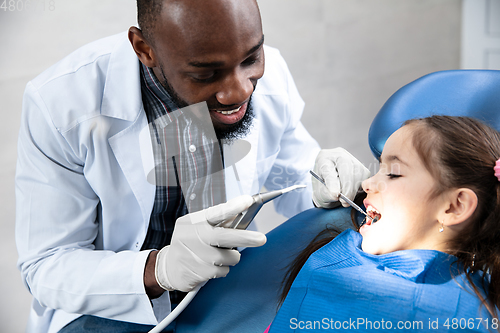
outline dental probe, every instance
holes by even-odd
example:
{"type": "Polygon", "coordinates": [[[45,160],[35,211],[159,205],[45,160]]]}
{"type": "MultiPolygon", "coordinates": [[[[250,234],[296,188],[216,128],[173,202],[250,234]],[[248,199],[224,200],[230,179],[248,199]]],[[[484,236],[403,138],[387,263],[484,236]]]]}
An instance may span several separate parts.
{"type": "MultiPolygon", "coordinates": [[[[343,194],[341,193],[339,193],[341,198],[347,202],[348,204],[359,212],[366,216],[366,218],[370,218],[373,222],[376,222],[377,220],[371,217],[356,204],[343,194]]],[[[311,175],[315,178],[326,187],[326,184],[322,178],[314,172],[315,171],[310,170],[311,175]]]]}
{"type": "MultiPolygon", "coordinates": [[[[229,228],[246,229],[255,217],[264,204],[286,193],[297,189],[306,187],[306,185],[294,185],[281,190],[272,191],[264,193],[259,193],[252,196],[253,203],[245,212],[238,214],[229,227],[229,228]]],[[[204,282],[188,293],[185,297],[171,313],[156,326],[147,333],[159,333],[168,326],[171,322],[175,320],[180,313],[187,307],[194,298],[198,292],[207,282],[204,282]]],[[[215,226],[217,227],[225,223],[221,222],[215,226]]]]}

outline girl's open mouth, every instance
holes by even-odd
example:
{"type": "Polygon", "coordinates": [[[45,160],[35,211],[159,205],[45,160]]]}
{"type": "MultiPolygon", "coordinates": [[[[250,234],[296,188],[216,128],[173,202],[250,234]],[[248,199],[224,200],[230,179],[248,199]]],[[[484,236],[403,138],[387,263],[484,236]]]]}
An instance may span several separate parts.
{"type": "Polygon", "coordinates": [[[366,225],[370,225],[375,223],[381,219],[381,215],[379,211],[374,208],[373,206],[369,205],[366,207],[366,211],[369,217],[371,217],[371,219],[368,219],[367,217],[366,225]]]}

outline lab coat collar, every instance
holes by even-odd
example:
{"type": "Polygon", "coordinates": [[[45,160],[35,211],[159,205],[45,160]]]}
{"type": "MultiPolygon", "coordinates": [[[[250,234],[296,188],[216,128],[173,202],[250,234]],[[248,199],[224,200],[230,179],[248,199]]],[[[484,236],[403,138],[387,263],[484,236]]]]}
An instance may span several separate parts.
{"type": "MultiPolygon", "coordinates": [[[[142,113],[135,122],[124,130],[116,134],[108,140],[111,148],[140,206],[145,228],[141,231],[145,233],[149,224],[149,220],[154,201],[156,186],[147,181],[148,168],[154,165],[153,155],[150,136],[149,129],[145,112],[141,108],[142,113]]],[[[141,245],[145,235],[138,235],[141,245]]]]}
{"type": "MultiPolygon", "coordinates": [[[[110,55],[101,108],[102,115],[124,120],[132,123],[109,139],[110,146],[140,206],[146,231],[149,222],[149,218],[154,200],[155,186],[147,182],[146,178],[145,165],[150,165],[153,158],[150,140],[145,143],[138,140],[139,135],[144,129],[148,130],[148,124],[142,101],[140,77],[140,63],[125,32],[117,36],[119,39],[110,55]]],[[[144,238],[139,235],[139,239],[144,238]]]]}
{"type": "Polygon", "coordinates": [[[101,107],[101,114],[104,115],[129,121],[133,121],[137,119],[139,112],[142,112],[142,104],[139,61],[127,36],[127,33],[121,33],[119,41],[111,53],[109,62],[101,107]]]}

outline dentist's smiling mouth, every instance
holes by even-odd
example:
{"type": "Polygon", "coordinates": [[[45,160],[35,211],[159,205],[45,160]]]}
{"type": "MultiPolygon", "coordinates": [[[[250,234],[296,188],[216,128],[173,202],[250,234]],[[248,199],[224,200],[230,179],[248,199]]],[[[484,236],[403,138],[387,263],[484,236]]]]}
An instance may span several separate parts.
{"type": "Polygon", "coordinates": [[[225,115],[229,115],[239,111],[241,108],[241,106],[236,109],[227,111],[223,111],[215,110],[217,112],[221,113],[225,115]]]}
{"type": "Polygon", "coordinates": [[[237,108],[230,110],[223,110],[211,109],[210,111],[212,118],[218,122],[218,123],[230,125],[238,122],[244,117],[247,110],[248,101],[237,108]]]}

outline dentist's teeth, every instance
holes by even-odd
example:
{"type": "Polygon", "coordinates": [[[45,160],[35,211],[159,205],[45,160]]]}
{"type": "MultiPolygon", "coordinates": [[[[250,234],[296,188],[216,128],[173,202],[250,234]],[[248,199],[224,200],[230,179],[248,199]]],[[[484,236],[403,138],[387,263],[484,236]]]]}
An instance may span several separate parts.
{"type": "Polygon", "coordinates": [[[233,113],[237,112],[241,109],[241,105],[239,108],[233,110],[225,111],[216,111],[220,113],[221,113],[225,115],[229,115],[233,113]]]}

